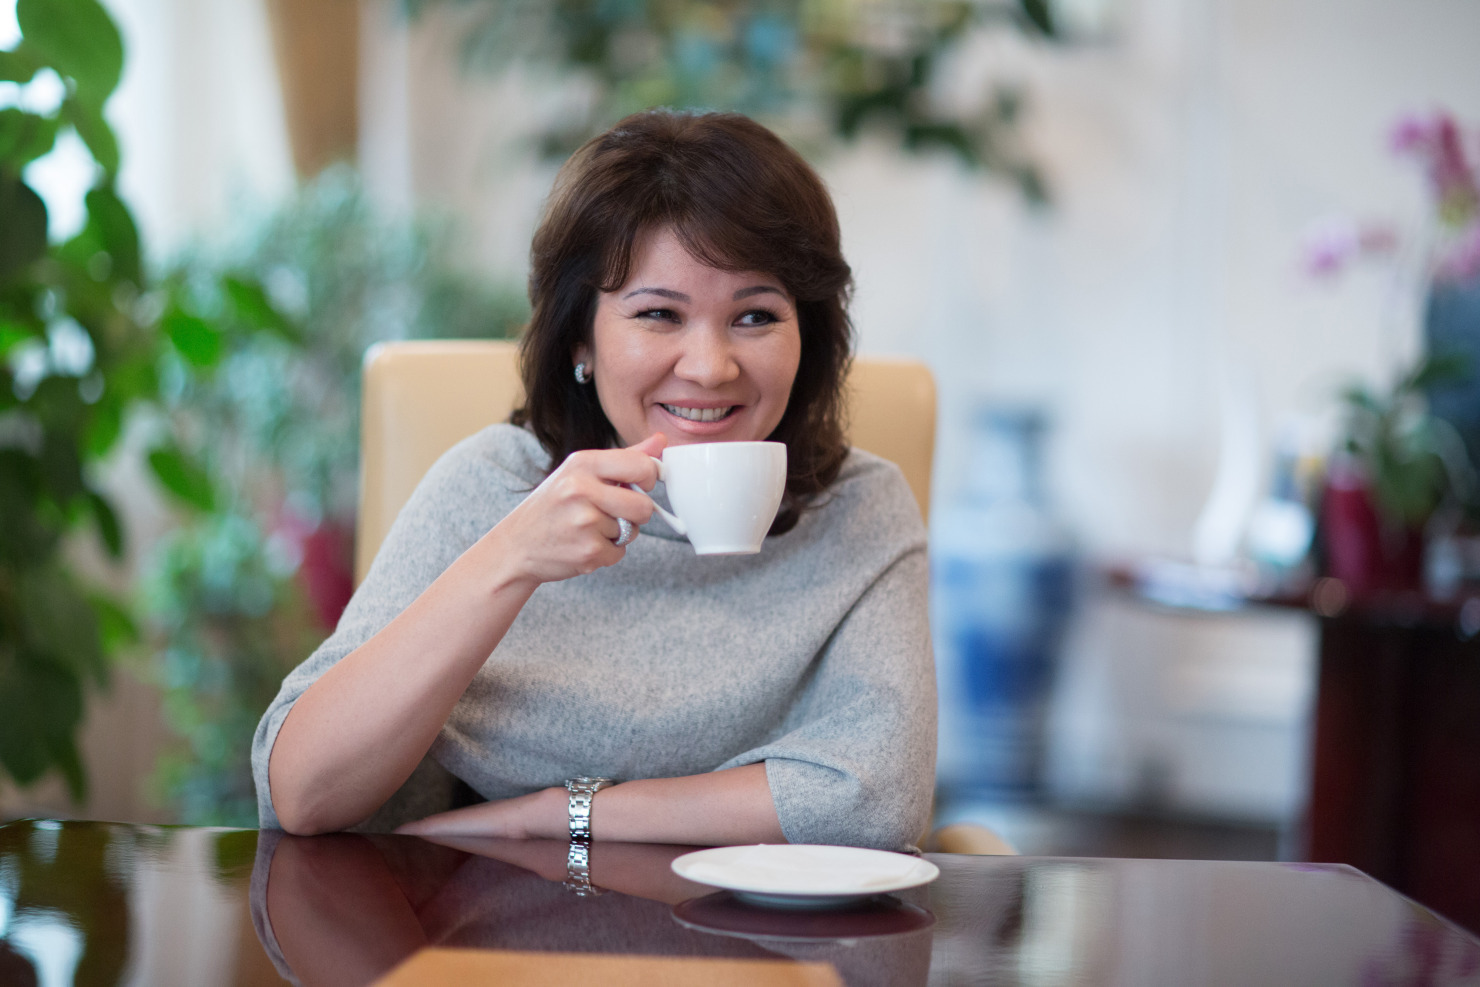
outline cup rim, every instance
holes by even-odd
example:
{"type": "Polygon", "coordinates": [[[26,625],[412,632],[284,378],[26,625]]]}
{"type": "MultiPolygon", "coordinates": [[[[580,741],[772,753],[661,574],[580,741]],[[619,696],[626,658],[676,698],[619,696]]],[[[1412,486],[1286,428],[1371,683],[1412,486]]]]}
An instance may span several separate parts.
{"type": "Polygon", "coordinates": [[[785,443],[772,440],[738,440],[734,441],[721,441],[694,443],[684,443],[665,447],[661,453],[665,457],[671,452],[676,453],[681,450],[692,449],[706,449],[712,447],[729,447],[733,448],[756,447],[779,447],[783,450],[787,449],[785,443]]]}

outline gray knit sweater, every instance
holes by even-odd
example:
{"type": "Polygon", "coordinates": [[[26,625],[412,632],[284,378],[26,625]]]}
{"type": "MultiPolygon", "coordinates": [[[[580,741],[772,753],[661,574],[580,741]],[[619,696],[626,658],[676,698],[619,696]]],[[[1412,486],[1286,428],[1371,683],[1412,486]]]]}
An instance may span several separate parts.
{"type": "MultiPolygon", "coordinates": [[[[920,835],[928,819],[934,777],[936,701],[928,625],[925,532],[910,490],[895,465],[853,449],[834,485],[789,533],[768,538],[760,555],[701,558],[655,515],[618,565],[538,588],[469,686],[415,774],[362,828],[382,829],[450,807],[457,778],[486,799],[512,798],[583,774],[624,779],[683,776],[763,761],[784,834],[789,841],[904,849],[920,835]]],[[[432,467],[403,509],[333,634],[288,677],[257,728],[252,757],[262,827],[277,828],[266,773],[272,745],[295,700],[326,670],[380,630],[542,480],[547,457],[529,431],[497,424],[457,444],[432,467]]]]}

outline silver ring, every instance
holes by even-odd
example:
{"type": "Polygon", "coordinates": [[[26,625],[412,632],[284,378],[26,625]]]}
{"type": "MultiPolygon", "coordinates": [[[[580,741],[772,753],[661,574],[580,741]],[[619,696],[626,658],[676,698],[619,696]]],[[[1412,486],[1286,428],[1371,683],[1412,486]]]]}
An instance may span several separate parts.
{"type": "Polygon", "coordinates": [[[630,543],[634,540],[636,533],[636,527],[626,518],[618,517],[617,519],[619,526],[619,536],[614,540],[614,544],[618,547],[623,547],[630,543]]]}

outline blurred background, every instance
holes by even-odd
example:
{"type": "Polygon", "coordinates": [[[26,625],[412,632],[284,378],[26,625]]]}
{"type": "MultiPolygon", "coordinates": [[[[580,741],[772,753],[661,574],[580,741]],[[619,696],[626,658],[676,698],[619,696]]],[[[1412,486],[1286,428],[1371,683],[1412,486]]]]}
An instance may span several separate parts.
{"type": "MultiPolygon", "coordinates": [[[[834,194],[858,288],[853,311],[860,351],[923,359],[936,374],[941,401],[931,526],[942,723],[940,819],[989,822],[1026,852],[1301,858],[1309,854],[1317,688],[1334,653],[1468,647],[1480,626],[1472,456],[1480,415],[1468,354],[1480,354],[1480,251],[1475,168],[1480,159],[1480,5],[1470,0],[601,0],[0,0],[0,515],[0,610],[0,814],[255,825],[247,752],[252,728],[283,675],[322,638],[347,599],[356,487],[358,369],[365,346],[384,338],[517,335],[530,234],[562,156],[627,112],[656,104],[743,110],[776,128],[815,164],[834,194]]],[[[1459,705],[1453,723],[1480,722],[1480,684],[1440,686],[1459,705]]],[[[1417,691],[1404,716],[1438,722],[1417,691]]],[[[1455,797],[1480,813],[1480,780],[1455,797]]]]}

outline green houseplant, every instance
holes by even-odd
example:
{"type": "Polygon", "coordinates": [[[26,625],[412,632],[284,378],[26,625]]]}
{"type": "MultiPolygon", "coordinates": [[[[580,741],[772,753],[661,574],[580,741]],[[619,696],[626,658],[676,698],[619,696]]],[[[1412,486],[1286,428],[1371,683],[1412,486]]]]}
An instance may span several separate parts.
{"type": "Polygon", "coordinates": [[[1431,389],[1470,377],[1468,357],[1450,354],[1424,358],[1385,394],[1362,384],[1351,384],[1342,391],[1346,420],[1342,451],[1361,467],[1370,486],[1375,506],[1388,525],[1409,529],[1421,527],[1443,508],[1459,509],[1473,492],[1474,476],[1462,440],[1450,424],[1429,412],[1425,395],[1431,389]]]}
{"type": "Polygon", "coordinates": [[[1474,495],[1475,475],[1462,439],[1452,425],[1429,410],[1426,391],[1469,376],[1468,358],[1454,354],[1424,358],[1385,393],[1361,383],[1343,389],[1344,427],[1340,444],[1328,468],[1320,511],[1325,572],[1342,580],[1356,594],[1416,589],[1422,582],[1425,538],[1454,530],[1474,495]]]}
{"type": "MultiPolygon", "coordinates": [[[[106,684],[110,658],[137,635],[128,606],[84,575],[69,550],[77,537],[93,537],[113,559],[123,556],[126,536],[98,474],[103,460],[116,450],[131,408],[156,404],[161,360],[172,358],[207,374],[218,360],[227,334],[199,316],[174,286],[152,284],[145,272],[137,228],[116,187],[120,149],[103,110],[121,75],[124,53],[119,32],[97,0],[18,0],[15,13],[22,37],[12,49],[0,52],[0,80],[28,88],[41,80],[62,94],[53,106],[0,108],[0,395],[0,606],[0,769],[22,787],[59,770],[75,799],[86,793],[86,778],[76,745],[88,687],[106,684]],[[47,206],[25,179],[27,165],[48,153],[67,131],[78,136],[96,164],[81,231],[62,241],[49,235],[47,206]]],[[[183,449],[169,429],[158,429],[147,451],[148,466],[167,491],[183,502],[208,508],[212,490],[200,463],[183,449]]],[[[233,277],[228,288],[241,331],[289,331],[251,279],[233,277]]]]}

